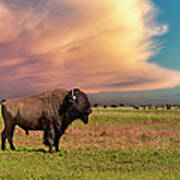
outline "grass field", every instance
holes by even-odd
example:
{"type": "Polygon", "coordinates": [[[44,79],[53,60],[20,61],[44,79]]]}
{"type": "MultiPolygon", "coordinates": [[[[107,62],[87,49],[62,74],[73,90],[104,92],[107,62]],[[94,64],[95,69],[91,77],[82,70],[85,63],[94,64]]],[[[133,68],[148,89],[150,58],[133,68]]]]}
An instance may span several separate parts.
{"type": "MultiPolygon", "coordinates": [[[[97,179],[110,180],[114,179],[131,180],[178,180],[180,179],[180,111],[176,110],[168,111],[163,110],[153,111],[139,111],[124,107],[116,109],[94,109],[93,113],[90,117],[90,121],[88,125],[84,125],[81,121],[76,121],[72,124],[64,135],[60,144],[61,152],[52,154],[47,153],[48,149],[42,145],[42,132],[30,132],[30,136],[26,136],[24,132],[18,128],[16,128],[14,140],[16,145],[16,151],[9,150],[8,143],[6,152],[0,151],[0,179],[73,179],[97,179]]],[[[0,131],[3,127],[2,119],[0,119],[0,131]]]]}

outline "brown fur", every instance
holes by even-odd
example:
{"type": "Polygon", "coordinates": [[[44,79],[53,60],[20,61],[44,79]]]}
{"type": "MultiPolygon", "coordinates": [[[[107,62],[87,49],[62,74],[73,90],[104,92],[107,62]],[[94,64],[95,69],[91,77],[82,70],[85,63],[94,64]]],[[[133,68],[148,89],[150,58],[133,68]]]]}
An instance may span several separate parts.
{"type": "Polygon", "coordinates": [[[82,100],[78,103],[68,103],[71,98],[71,93],[64,89],[56,89],[56,90],[43,93],[23,98],[11,99],[7,99],[2,105],[2,111],[5,124],[5,128],[2,134],[2,149],[5,150],[5,141],[7,137],[10,144],[11,149],[15,149],[12,140],[13,135],[15,126],[18,125],[28,133],[28,130],[44,130],[44,143],[50,147],[50,152],[52,152],[52,146],[55,145],[57,151],[58,148],[59,139],[62,135],[68,126],[74,119],[81,118],[81,119],[85,118],[87,122],[87,115],[82,116],[83,112],[89,111],[90,105],[86,95],[82,92],[80,90],[76,90],[76,95],[82,100]],[[80,108],[77,111],[76,107],[80,108]],[[88,104],[88,106],[85,105],[88,104]]]}

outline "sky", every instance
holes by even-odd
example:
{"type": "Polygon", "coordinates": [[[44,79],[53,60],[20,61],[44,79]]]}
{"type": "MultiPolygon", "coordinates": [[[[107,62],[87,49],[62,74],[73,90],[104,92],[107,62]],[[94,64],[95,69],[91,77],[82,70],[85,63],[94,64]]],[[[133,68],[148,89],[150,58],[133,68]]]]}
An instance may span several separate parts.
{"type": "Polygon", "coordinates": [[[118,0],[114,1],[104,0],[15,0],[0,0],[0,98],[4,98],[29,95],[34,93],[57,88],[65,88],[70,89],[75,87],[79,87],[89,93],[95,93],[103,91],[132,91],[153,90],[169,88],[174,88],[180,85],[180,63],[179,59],[180,51],[180,24],[179,22],[180,4],[179,0],[175,0],[171,1],[167,0],[118,0]]]}
{"type": "Polygon", "coordinates": [[[167,24],[169,29],[168,32],[156,39],[164,43],[163,47],[164,46],[158,54],[158,55],[152,58],[150,58],[150,62],[155,62],[159,64],[160,66],[171,69],[180,70],[180,50],[179,52],[180,46],[180,20],[179,22],[180,14],[180,1],[176,0],[171,1],[167,0],[154,0],[154,2],[156,6],[159,10],[158,16],[156,18],[158,22],[167,24]]]}

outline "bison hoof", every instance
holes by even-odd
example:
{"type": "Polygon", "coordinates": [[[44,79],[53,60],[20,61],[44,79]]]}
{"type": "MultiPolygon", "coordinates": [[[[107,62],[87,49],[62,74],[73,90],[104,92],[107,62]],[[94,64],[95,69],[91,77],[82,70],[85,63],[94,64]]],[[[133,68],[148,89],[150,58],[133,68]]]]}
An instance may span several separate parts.
{"type": "Polygon", "coordinates": [[[11,150],[14,150],[12,151],[16,150],[15,147],[11,147],[11,150]]]}
{"type": "Polygon", "coordinates": [[[60,152],[60,150],[58,149],[56,149],[56,152],[60,152]]]}

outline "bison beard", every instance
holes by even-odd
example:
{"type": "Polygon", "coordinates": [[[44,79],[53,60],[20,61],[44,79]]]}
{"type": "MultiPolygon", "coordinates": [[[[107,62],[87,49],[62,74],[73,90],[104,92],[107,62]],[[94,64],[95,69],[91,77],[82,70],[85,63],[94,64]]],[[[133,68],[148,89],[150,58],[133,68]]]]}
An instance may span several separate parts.
{"type": "Polygon", "coordinates": [[[59,149],[59,144],[60,138],[64,133],[68,126],[76,119],[81,119],[86,125],[88,122],[88,116],[91,112],[90,104],[86,94],[78,89],[76,89],[69,91],[62,89],[56,89],[56,90],[39,94],[32,96],[24,98],[14,99],[8,99],[2,103],[2,111],[5,127],[2,133],[2,150],[5,150],[5,142],[7,137],[11,149],[13,150],[15,149],[12,138],[13,138],[14,130],[16,125],[20,126],[23,129],[28,133],[28,130],[44,130],[44,144],[49,146],[49,152],[53,153],[52,147],[55,146],[57,152],[59,149]]]}

